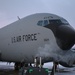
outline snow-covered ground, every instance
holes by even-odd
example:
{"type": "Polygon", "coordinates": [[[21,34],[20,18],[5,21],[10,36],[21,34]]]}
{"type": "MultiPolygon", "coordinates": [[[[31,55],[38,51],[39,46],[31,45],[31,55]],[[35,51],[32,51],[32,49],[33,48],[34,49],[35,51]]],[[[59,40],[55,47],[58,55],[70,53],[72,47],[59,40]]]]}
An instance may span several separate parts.
{"type": "MultiPolygon", "coordinates": [[[[59,67],[58,72],[55,73],[55,75],[75,75],[75,67],[71,68],[67,68],[60,65],[59,64],[58,69],[59,67]]],[[[14,69],[14,63],[1,62],[0,63],[0,69],[14,69]]],[[[52,69],[53,63],[45,63],[43,67],[46,68],[52,69]]]]}
{"type": "Polygon", "coordinates": [[[14,69],[14,63],[2,62],[0,62],[0,69],[14,69]]]}
{"type": "MultiPolygon", "coordinates": [[[[75,75],[75,67],[70,68],[64,67],[60,65],[58,65],[58,72],[55,73],[55,75],[75,75]]],[[[43,67],[47,68],[52,69],[53,63],[48,62],[50,63],[45,63],[43,67]]]]}

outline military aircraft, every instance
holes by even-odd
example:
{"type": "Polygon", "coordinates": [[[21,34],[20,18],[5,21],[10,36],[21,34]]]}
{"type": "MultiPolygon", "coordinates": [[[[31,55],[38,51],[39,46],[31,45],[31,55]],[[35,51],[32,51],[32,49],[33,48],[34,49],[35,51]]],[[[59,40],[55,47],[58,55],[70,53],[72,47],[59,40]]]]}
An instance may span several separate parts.
{"type": "Polygon", "coordinates": [[[20,62],[24,60],[25,64],[32,63],[34,62],[34,58],[38,57],[37,58],[41,57],[42,59],[42,63],[53,61],[56,62],[60,62],[58,63],[66,67],[70,67],[72,66],[74,62],[75,52],[73,51],[72,50],[73,45],[74,47],[75,41],[75,30],[68,22],[68,21],[61,17],[54,14],[46,13],[35,13],[37,14],[33,14],[21,19],[17,20],[17,21],[10,24],[0,29],[0,61],[15,62],[15,67],[17,68],[19,66],[20,62]]]}

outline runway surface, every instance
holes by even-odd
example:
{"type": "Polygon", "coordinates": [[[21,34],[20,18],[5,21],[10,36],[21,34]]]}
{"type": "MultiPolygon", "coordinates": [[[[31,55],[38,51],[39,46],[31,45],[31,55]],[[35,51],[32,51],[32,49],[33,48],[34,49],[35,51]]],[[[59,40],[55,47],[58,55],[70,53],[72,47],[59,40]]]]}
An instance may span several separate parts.
{"type": "MultiPolygon", "coordinates": [[[[9,64],[9,63],[0,62],[0,75],[19,75],[19,72],[15,71],[14,70],[14,64],[13,63],[9,64]]],[[[56,75],[75,75],[75,67],[71,68],[67,68],[60,66],[59,67],[59,68],[55,74],[56,75]]],[[[48,63],[44,65],[44,67],[48,67],[50,70],[52,67],[52,63],[48,63]]]]}

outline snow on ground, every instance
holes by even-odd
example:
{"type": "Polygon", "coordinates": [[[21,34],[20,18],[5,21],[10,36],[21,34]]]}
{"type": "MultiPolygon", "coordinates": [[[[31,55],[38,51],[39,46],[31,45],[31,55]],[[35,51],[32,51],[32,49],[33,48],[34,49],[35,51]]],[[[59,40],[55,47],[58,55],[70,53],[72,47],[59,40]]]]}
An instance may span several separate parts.
{"type": "Polygon", "coordinates": [[[0,69],[14,69],[14,63],[2,62],[0,62],[0,69]]]}
{"type": "MultiPolygon", "coordinates": [[[[57,67],[59,68],[58,72],[55,73],[55,75],[75,75],[75,67],[69,68],[64,67],[60,65],[57,67]]],[[[0,69],[14,69],[14,63],[1,62],[0,63],[0,69]]],[[[52,63],[48,62],[50,63],[46,63],[42,66],[45,68],[47,68],[52,69],[53,63],[51,62],[52,63]]]]}
{"type": "MultiPolygon", "coordinates": [[[[55,75],[75,75],[75,67],[70,68],[64,67],[60,65],[58,65],[58,72],[55,73],[55,75]]],[[[52,63],[48,62],[50,63],[45,63],[43,67],[46,68],[52,69],[53,63],[51,62],[52,63]]]]}

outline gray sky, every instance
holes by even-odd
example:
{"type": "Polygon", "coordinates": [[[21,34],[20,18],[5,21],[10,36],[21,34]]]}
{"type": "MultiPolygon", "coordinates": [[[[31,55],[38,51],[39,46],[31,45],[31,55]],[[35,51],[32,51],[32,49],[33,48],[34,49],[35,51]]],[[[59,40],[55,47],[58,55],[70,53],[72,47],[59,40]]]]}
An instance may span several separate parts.
{"type": "Polygon", "coordinates": [[[51,13],[56,14],[60,16],[61,16],[67,20],[68,20],[68,21],[75,29],[75,24],[74,26],[75,22],[75,0],[0,0],[0,28],[17,20],[18,20],[17,17],[18,16],[21,18],[26,17],[24,16],[30,15],[36,13],[51,13]]]}

